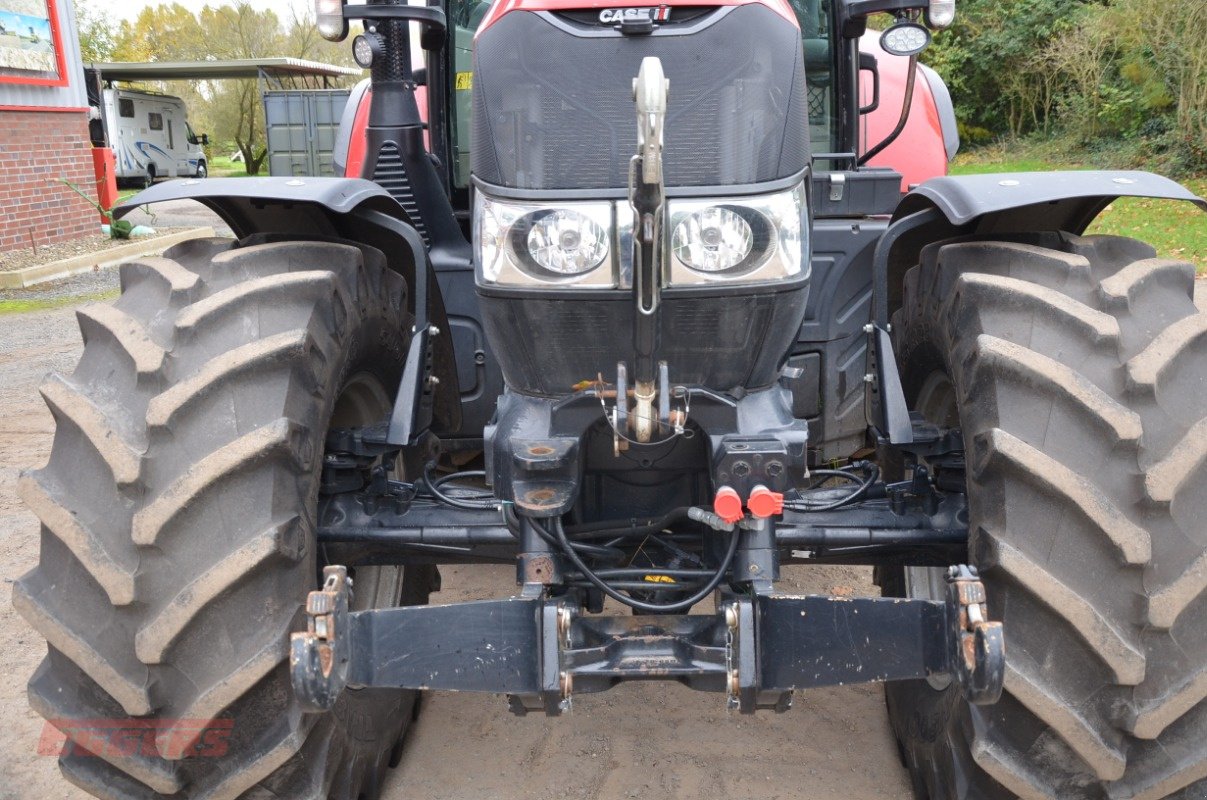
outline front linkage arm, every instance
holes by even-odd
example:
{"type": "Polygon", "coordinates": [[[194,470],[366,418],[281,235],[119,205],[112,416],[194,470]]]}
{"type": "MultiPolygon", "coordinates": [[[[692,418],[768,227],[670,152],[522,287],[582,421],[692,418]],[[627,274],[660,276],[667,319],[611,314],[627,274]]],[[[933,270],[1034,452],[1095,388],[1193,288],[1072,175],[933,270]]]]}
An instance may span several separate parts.
{"type": "Polygon", "coordinates": [[[793,689],[951,675],[971,703],[992,704],[1001,694],[1004,671],[1004,646],[1001,623],[988,621],[984,588],[973,567],[952,567],[948,575],[946,600],[761,595],[724,597],[716,615],[584,617],[569,599],[531,597],[349,612],[350,581],[343,566],[328,566],[322,588],[310,594],[306,607],[308,629],[291,636],[291,666],[294,691],[304,704],[315,711],[329,710],[346,686],[508,693],[513,711],[542,710],[553,716],[568,708],[574,692],[600,692],[626,680],[675,680],[697,689],[725,693],[730,706],[748,714],[760,708],[787,709],[793,689]]]}

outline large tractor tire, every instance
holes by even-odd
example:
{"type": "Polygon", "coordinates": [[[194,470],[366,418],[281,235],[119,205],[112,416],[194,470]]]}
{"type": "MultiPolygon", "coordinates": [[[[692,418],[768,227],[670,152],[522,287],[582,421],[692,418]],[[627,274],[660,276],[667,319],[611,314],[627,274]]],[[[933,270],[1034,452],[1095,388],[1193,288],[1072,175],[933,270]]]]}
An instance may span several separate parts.
{"type": "MultiPolygon", "coordinates": [[[[970,511],[970,559],[982,569],[992,618],[1003,620],[1007,653],[1005,692],[996,706],[969,706],[954,686],[931,680],[888,686],[889,714],[917,795],[924,798],[1201,799],[1207,797],[1207,355],[1207,317],[1193,305],[1194,267],[1157,258],[1151,246],[1117,237],[1034,234],[993,241],[965,239],[931,245],[907,276],[894,331],[908,401],[931,420],[963,429],[970,511]]],[[[886,576],[885,593],[934,596],[934,571],[915,568],[886,576]]]]}
{"type": "MultiPolygon", "coordinates": [[[[29,683],[30,705],[68,735],[61,771],[73,783],[102,798],[373,798],[416,706],[416,693],[384,690],[346,692],[330,714],[303,714],[291,693],[287,660],[289,633],[303,626],[301,610],[308,591],[317,587],[323,561],[315,540],[316,510],[327,427],[362,424],[383,418],[400,376],[409,326],[405,281],[385,267],[381,254],[337,242],[194,240],[121,267],[122,296],[112,305],[88,306],[78,313],[86,348],[71,376],[51,375],[41,390],[58,424],[47,466],[21,477],[20,494],[42,521],[40,562],[14,589],[14,606],[48,642],[48,655],[29,683]]],[[[382,567],[354,574],[354,605],[359,608],[425,603],[432,584],[431,568],[382,567]]]]}

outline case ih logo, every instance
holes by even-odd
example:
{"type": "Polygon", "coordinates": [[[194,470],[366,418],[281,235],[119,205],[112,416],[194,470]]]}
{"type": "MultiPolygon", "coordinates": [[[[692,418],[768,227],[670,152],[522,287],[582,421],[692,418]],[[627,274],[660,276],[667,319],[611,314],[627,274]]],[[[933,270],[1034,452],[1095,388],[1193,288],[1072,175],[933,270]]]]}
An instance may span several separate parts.
{"type": "Polygon", "coordinates": [[[599,18],[600,23],[607,24],[621,24],[627,22],[633,23],[648,22],[665,22],[669,20],[671,9],[668,5],[657,7],[636,7],[604,9],[600,11],[599,18]]]}
{"type": "Polygon", "coordinates": [[[196,757],[221,757],[227,753],[234,720],[228,718],[212,719],[73,719],[59,718],[47,720],[36,749],[39,755],[56,756],[71,754],[106,758],[137,755],[155,757],[162,755],[167,758],[196,757]]]}

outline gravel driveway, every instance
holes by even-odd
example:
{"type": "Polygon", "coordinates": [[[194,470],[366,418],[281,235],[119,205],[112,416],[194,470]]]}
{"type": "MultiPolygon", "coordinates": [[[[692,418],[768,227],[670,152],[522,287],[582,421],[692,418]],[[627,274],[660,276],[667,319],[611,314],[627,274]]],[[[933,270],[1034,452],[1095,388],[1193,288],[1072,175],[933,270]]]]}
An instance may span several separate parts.
{"type": "MultiPolygon", "coordinates": [[[[504,800],[508,798],[695,798],[704,797],[799,800],[843,797],[855,800],[909,797],[908,784],[891,738],[878,685],[816,690],[801,694],[788,714],[747,717],[726,713],[721,698],[675,685],[629,684],[604,694],[576,698],[573,713],[559,719],[511,717],[500,697],[437,693],[429,698],[399,768],[394,770],[383,797],[389,800],[504,800]]],[[[0,592],[0,651],[9,653],[8,680],[0,686],[0,705],[7,723],[0,732],[0,748],[7,756],[0,798],[85,798],[60,778],[54,759],[35,752],[43,721],[27,707],[23,686],[45,652],[44,644],[11,609],[11,582],[33,566],[37,556],[37,522],[14,496],[18,469],[45,462],[53,431],[52,420],[36,391],[42,376],[50,370],[71,371],[81,349],[71,307],[42,312],[0,315],[0,490],[0,566],[5,581],[0,592]]],[[[441,602],[509,594],[514,586],[510,567],[446,567],[441,602]]],[[[874,593],[868,569],[844,567],[787,569],[786,587],[802,591],[874,593]]],[[[116,285],[115,270],[80,281],[49,285],[45,290],[60,297],[77,289],[85,294],[116,285]]],[[[1207,310],[1207,293],[1200,284],[1199,304],[1207,310]]]]}

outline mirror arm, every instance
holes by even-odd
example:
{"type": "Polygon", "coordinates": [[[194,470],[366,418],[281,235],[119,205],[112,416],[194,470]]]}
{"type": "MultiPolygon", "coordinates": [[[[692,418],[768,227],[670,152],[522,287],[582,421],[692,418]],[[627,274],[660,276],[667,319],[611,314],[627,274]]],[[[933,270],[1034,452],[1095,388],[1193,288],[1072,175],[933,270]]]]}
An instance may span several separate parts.
{"type": "Polygon", "coordinates": [[[858,38],[866,32],[867,16],[878,13],[899,13],[912,10],[925,10],[929,5],[928,0],[840,0],[838,7],[840,29],[844,38],[858,38]]]}

